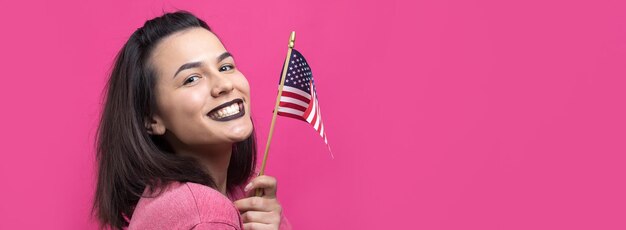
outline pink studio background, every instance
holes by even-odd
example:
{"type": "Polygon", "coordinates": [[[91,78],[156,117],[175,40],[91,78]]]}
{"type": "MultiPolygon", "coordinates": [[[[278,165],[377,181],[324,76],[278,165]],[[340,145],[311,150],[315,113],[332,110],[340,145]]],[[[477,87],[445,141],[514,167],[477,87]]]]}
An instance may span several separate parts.
{"type": "Polygon", "coordinates": [[[626,89],[626,4],[622,1],[499,1],[495,0],[401,1],[350,1],[188,1],[3,1],[0,8],[0,61],[3,73],[0,88],[1,117],[0,122],[0,229],[96,229],[96,222],[88,217],[95,182],[93,140],[99,114],[101,93],[114,56],[132,32],[150,18],[178,8],[192,11],[210,24],[231,52],[251,83],[254,116],[261,150],[265,145],[279,72],[285,53],[290,30],[298,31],[296,46],[310,62],[315,77],[327,133],[336,158],[331,160],[321,139],[305,123],[279,116],[267,173],[279,179],[279,198],[295,229],[512,229],[626,229],[626,89]]]}

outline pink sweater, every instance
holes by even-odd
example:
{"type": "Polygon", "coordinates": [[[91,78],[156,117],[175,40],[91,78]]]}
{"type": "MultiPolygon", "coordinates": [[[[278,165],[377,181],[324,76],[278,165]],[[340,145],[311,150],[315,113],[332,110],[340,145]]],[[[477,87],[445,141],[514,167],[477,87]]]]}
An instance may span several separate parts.
{"type": "MultiPolygon", "coordinates": [[[[238,188],[228,197],[209,187],[200,184],[188,182],[184,183],[175,182],[168,185],[160,196],[149,198],[145,196],[152,196],[146,187],[143,195],[136,206],[129,224],[128,230],[153,229],[187,229],[202,230],[206,229],[227,230],[243,230],[243,225],[239,212],[234,205],[233,201],[244,198],[245,194],[242,188],[238,188]]],[[[285,217],[281,215],[281,221],[280,230],[288,230],[292,228],[285,217]]]]}

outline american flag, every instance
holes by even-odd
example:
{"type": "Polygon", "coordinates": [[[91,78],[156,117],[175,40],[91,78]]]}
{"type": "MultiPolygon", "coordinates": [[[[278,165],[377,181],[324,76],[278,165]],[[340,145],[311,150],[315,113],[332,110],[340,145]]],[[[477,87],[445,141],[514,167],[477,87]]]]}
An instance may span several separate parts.
{"type": "MultiPolygon", "coordinates": [[[[278,109],[278,115],[289,117],[305,121],[313,126],[322,138],[330,150],[324,128],[314,82],[311,70],[307,62],[300,52],[293,48],[289,62],[286,75],[278,109]]],[[[280,85],[280,77],[279,82],[280,85]]]]}

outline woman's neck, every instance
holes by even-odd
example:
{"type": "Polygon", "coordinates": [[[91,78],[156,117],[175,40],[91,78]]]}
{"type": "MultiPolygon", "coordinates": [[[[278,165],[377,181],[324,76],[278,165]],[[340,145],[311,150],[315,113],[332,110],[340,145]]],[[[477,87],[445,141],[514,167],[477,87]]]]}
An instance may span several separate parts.
{"type": "Polygon", "coordinates": [[[211,176],[217,187],[216,189],[223,194],[226,195],[227,185],[227,181],[228,169],[232,152],[232,145],[228,145],[217,148],[213,148],[210,150],[206,150],[201,153],[195,155],[196,158],[205,169],[211,176]]]}
{"type": "Polygon", "coordinates": [[[173,144],[174,151],[178,154],[195,158],[209,174],[214,182],[218,191],[225,195],[227,191],[227,181],[228,169],[232,152],[232,144],[227,144],[207,146],[200,148],[188,148],[185,146],[173,144]]]}

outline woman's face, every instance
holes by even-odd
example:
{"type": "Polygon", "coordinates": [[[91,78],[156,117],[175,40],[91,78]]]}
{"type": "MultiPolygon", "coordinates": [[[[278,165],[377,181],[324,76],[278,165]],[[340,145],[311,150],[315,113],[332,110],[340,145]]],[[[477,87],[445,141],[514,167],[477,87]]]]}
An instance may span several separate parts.
{"type": "Polygon", "coordinates": [[[149,62],[155,71],[157,77],[155,86],[157,106],[157,110],[148,126],[151,133],[155,135],[165,134],[167,139],[175,146],[188,147],[230,144],[244,140],[249,137],[252,131],[252,124],[250,116],[250,94],[249,85],[245,77],[237,68],[233,59],[216,36],[211,32],[203,28],[197,27],[178,32],[167,37],[156,45],[149,62]]]}

